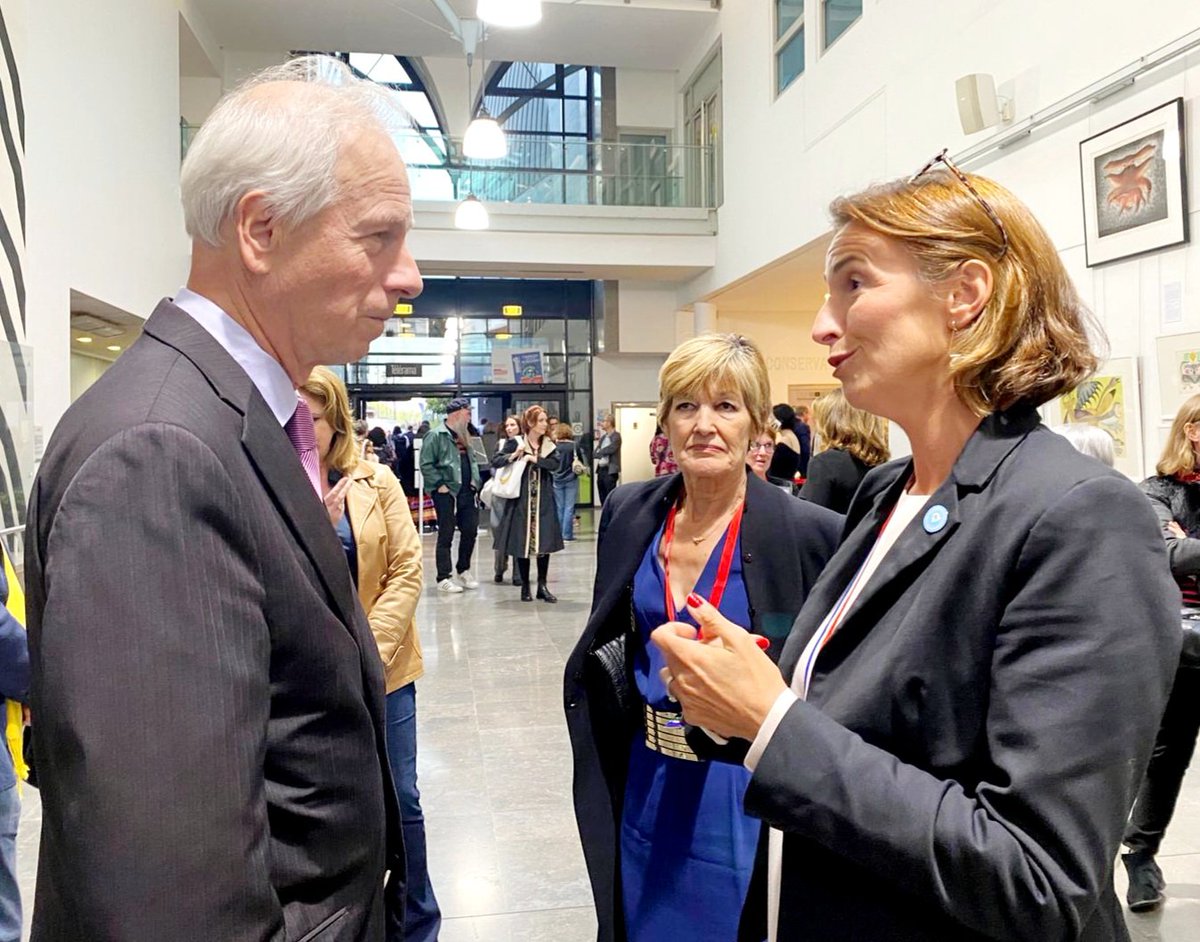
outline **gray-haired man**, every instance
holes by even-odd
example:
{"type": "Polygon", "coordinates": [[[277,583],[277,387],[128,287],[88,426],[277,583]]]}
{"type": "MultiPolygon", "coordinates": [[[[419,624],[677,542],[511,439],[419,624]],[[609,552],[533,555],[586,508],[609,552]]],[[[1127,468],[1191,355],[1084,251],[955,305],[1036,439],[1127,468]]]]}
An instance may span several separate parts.
{"type": "Polygon", "coordinates": [[[399,300],[419,294],[422,280],[406,244],[412,209],[407,174],[380,114],[389,106],[382,90],[356,80],[337,60],[314,56],[271,71],[222,100],[199,133],[183,166],[182,195],[193,252],[187,288],[156,308],[141,337],[65,415],[47,449],[31,497],[26,545],[30,638],[44,824],[32,933],[36,942],[284,939],[382,940],[385,869],[403,878],[402,842],[384,743],[384,692],[380,659],[320,496],[311,414],[294,393],[315,365],[361,358],[399,300]]]}

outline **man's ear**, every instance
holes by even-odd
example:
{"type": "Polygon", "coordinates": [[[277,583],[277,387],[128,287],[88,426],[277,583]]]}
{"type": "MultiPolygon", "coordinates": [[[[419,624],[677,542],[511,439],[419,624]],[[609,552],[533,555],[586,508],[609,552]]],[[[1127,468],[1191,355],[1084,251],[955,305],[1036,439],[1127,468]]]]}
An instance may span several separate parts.
{"type": "Polygon", "coordinates": [[[242,263],[250,273],[262,275],[270,272],[281,240],[281,230],[278,220],[263,191],[255,190],[246,193],[237,201],[233,216],[234,237],[242,263]]]}
{"type": "Polygon", "coordinates": [[[982,260],[970,259],[960,264],[957,270],[947,281],[947,299],[949,319],[948,327],[952,330],[961,330],[972,324],[982,311],[992,296],[994,285],[991,269],[982,260]]]}

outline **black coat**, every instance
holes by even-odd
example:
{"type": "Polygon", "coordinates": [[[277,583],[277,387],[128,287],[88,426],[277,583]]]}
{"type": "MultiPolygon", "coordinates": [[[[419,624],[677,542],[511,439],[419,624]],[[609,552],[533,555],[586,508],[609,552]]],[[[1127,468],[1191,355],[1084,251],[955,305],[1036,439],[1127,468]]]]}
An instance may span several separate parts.
{"type": "MultiPolygon", "coordinates": [[[[681,473],[618,487],[604,505],[598,535],[597,566],[591,614],[580,639],[566,664],[565,703],[574,759],[574,795],[576,814],[597,908],[600,942],[614,942],[625,937],[617,891],[617,843],[631,741],[641,730],[635,719],[616,705],[610,682],[588,654],[612,639],[631,630],[632,580],[643,556],[681,490],[681,473]]],[[[771,651],[777,656],[806,595],[835,547],[843,519],[839,515],[793,498],[749,473],[741,537],[743,567],[753,631],[772,639],[771,651]]]]}
{"type": "MultiPolygon", "coordinates": [[[[559,467],[559,454],[553,442],[543,437],[536,461],[530,461],[523,472],[519,497],[506,501],[494,544],[508,555],[519,558],[525,558],[559,552],[564,546],[553,490],[553,474],[559,467]]],[[[508,463],[506,459],[519,445],[523,445],[523,440],[509,439],[492,460],[493,467],[500,467],[508,463]]]]}
{"type": "MultiPolygon", "coordinates": [[[[1020,408],[985,419],[927,506],[944,508],[944,520],[919,514],[886,557],[818,658],[807,701],[793,703],[760,758],[745,797],[745,810],[784,832],[779,940],[819,938],[823,942],[983,942],[1105,942],[1129,939],[1113,886],[1112,866],[1138,782],[1146,765],[1179,657],[1179,619],[1160,529],[1146,500],[1130,481],[1082,454],[1041,425],[1033,409],[1020,408]]],[[[907,458],[869,472],[847,516],[847,537],[809,597],[783,653],[781,665],[789,680],[804,647],[858,568],[912,471],[907,458]]],[[[762,942],[766,935],[766,870],[761,847],[739,934],[743,942],[762,942]]]]}
{"type": "Polygon", "coordinates": [[[865,462],[843,449],[831,448],[814,456],[809,464],[807,480],[799,492],[799,497],[843,514],[847,513],[854,495],[870,468],[865,462]]]}
{"type": "Polygon", "coordinates": [[[25,545],[32,688],[44,822],[31,936],[40,942],[275,939],[317,936],[330,942],[364,942],[384,937],[382,875],[404,869],[399,810],[386,756],[384,678],[377,646],[350,578],[345,554],[283,428],[245,372],[197,321],[167,301],[146,322],[142,336],[64,415],[45,453],[31,494],[25,545]]]}

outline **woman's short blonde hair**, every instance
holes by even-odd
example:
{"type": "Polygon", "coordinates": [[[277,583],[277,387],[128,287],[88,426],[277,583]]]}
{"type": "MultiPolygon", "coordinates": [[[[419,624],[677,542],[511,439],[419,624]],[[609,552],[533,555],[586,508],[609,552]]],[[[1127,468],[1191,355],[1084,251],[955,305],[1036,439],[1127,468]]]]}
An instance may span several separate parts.
{"type": "Polygon", "coordinates": [[[665,430],[672,406],[678,398],[722,391],[735,391],[742,397],[751,419],[751,438],[755,438],[766,428],[771,412],[770,385],[766,365],[761,353],[754,342],[740,334],[704,334],[679,344],[668,357],[659,373],[659,404],[656,419],[665,430]]]}
{"type": "Polygon", "coordinates": [[[1000,230],[981,203],[953,173],[937,168],[915,178],[882,184],[834,201],[830,208],[835,226],[856,222],[880,234],[900,241],[915,259],[923,278],[932,286],[943,282],[966,260],[980,260],[992,271],[993,294],[975,320],[954,335],[950,372],[959,397],[980,416],[1021,403],[1039,405],[1071,389],[1094,372],[1100,360],[1088,335],[1102,348],[1104,335],[1078,296],[1053,242],[1025,205],[1005,188],[985,177],[967,173],[966,177],[1003,223],[1008,249],[1000,230]]]}
{"type": "Polygon", "coordinates": [[[1165,476],[1171,476],[1181,473],[1193,472],[1196,468],[1197,459],[1194,447],[1188,436],[1188,426],[1200,424],[1200,394],[1192,396],[1183,403],[1173,421],[1168,438],[1161,457],[1156,467],[1157,474],[1165,476]]]}
{"type": "Polygon", "coordinates": [[[331,370],[324,366],[316,366],[310,374],[307,381],[299,388],[300,392],[313,399],[320,407],[322,415],[333,431],[333,437],[327,462],[329,466],[347,475],[358,462],[358,446],[355,439],[353,419],[346,389],[343,383],[331,370]]]}
{"type": "Polygon", "coordinates": [[[836,448],[846,451],[871,467],[884,463],[890,458],[887,421],[877,416],[852,406],[846,399],[841,389],[836,389],[817,398],[812,404],[812,417],[815,429],[820,440],[820,451],[836,448]]]}
{"type": "Polygon", "coordinates": [[[770,438],[771,442],[777,444],[780,438],[781,427],[780,423],[772,414],[768,419],[764,427],[754,437],[755,439],[766,436],[770,438]]]}

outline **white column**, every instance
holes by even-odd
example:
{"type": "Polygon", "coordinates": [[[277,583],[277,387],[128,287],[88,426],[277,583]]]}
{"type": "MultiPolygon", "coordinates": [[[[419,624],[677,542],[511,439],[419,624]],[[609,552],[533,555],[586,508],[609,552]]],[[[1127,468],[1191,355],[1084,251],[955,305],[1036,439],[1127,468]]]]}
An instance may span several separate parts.
{"type": "Polygon", "coordinates": [[[717,309],[714,303],[697,301],[693,304],[694,324],[695,334],[698,336],[703,334],[716,332],[718,328],[717,323],[717,309]]]}

